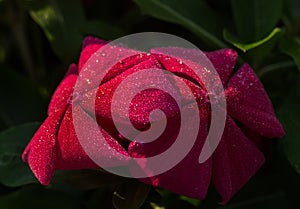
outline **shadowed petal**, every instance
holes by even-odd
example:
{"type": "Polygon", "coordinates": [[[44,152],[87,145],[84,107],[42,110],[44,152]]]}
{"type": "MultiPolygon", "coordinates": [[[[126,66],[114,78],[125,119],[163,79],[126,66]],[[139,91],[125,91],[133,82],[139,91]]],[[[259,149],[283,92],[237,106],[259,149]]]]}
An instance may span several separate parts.
{"type": "Polygon", "coordinates": [[[234,194],[242,187],[246,184],[250,178],[254,175],[264,162],[264,157],[262,153],[256,147],[253,142],[246,138],[246,137],[231,118],[228,116],[222,138],[213,156],[213,175],[212,179],[215,187],[217,191],[221,194],[222,198],[222,203],[227,203],[234,194]]]}
{"type": "MultiPolygon", "coordinates": [[[[208,159],[205,163],[199,165],[198,159],[207,135],[207,105],[199,105],[203,107],[200,111],[201,123],[197,139],[190,152],[174,167],[162,174],[147,178],[139,179],[144,183],[163,188],[171,191],[180,194],[193,198],[204,199],[206,195],[209,184],[210,185],[212,160],[208,159]]],[[[163,152],[169,148],[177,139],[179,128],[172,123],[180,121],[180,118],[175,117],[170,119],[170,126],[166,128],[167,131],[154,142],[147,144],[142,144],[135,142],[131,143],[128,150],[129,154],[134,157],[148,157],[163,152]]],[[[158,164],[162,165],[171,163],[165,160],[161,160],[158,164]]],[[[151,174],[151,169],[150,171],[145,168],[147,172],[151,174]]],[[[188,136],[187,136],[186,140],[190,140],[188,136]]],[[[190,127],[182,127],[187,129],[190,127]]],[[[145,166],[141,165],[142,169],[145,166]]]]}

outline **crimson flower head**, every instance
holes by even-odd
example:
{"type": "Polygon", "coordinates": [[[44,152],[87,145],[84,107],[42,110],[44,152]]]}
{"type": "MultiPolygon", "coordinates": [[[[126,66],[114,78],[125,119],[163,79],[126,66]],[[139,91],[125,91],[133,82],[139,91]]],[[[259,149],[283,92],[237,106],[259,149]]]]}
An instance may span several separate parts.
{"type": "MultiPolygon", "coordinates": [[[[101,83],[96,87],[97,97],[93,99],[84,96],[84,101],[74,96],[73,92],[78,76],[88,59],[108,42],[91,37],[87,37],[84,41],[82,50],[78,65],[72,63],[66,75],[53,94],[48,110],[48,116],[35,134],[23,153],[23,160],[28,163],[31,169],[42,185],[49,185],[55,170],[90,169],[100,168],[86,153],[79,142],[73,122],[74,115],[80,115],[85,126],[96,122],[100,130],[110,147],[125,156],[138,157],[149,157],[166,150],[176,139],[178,132],[179,109],[170,95],[158,89],[148,89],[136,95],[131,102],[129,110],[130,121],[138,130],[146,130],[149,125],[149,115],[152,110],[157,109],[163,110],[167,118],[168,124],[162,135],[155,141],[145,144],[135,141],[130,141],[120,134],[114,124],[111,109],[114,92],[124,80],[134,73],[151,68],[163,69],[175,75],[189,87],[196,99],[199,110],[200,123],[199,132],[195,144],[182,161],[172,168],[164,173],[139,180],[147,184],[167,189],[176,193],[195,198],[201,199],[205,198],[210,182],[220,194],[224,203],[228,202],[233,195],[257,172],[264,162],[264,156],[258,145],[266,138],[275,138],[284,136],[284,131],[274,112],[271,102],[260,81],[248,64],[242,65],[237,71],[233,73],[238,54],[230,49],[222,49],[217,51],[205,53],[217,71],[224,87],[227,105],[227,113],[225,127],[221,140],[211,157],[204,164],[198,161],[200,153],[208,133],[211,111],[207,92],[203,84],[191,71],[186,64],[187,60],[170,57],[163,53],[164,49],[152,49],[150,53],[140,53],[115,64],[108,72],[101,83]],[[96,114],[96,121],[89,115],[96,114]],[[95,109],[91,109],[91,104],[95,105],[95,109]]],[[[98,152],[101,157],[108,159],[112,157],[107,146],[100,146],[98,152]]],[[[129,49],[124,48],[112,47],[113,53],[127,53],[129,49]]],[[[194,53],[191,49],[173,48],[177,54],[189,52],[194,53]]],[[[94,132],[90,131],[87,137],[92,140],[95,136],[94,132]]],[[[180,85],[175,82],[173,84],[180,90],[184,91],[180,85]]],[[[116,113],[122,118],[123,111],[121,111],[116,113]]],[[[125,159],[124,162],[114,166],[126,165],[125,159]]],[[[120,98],[120,106],[122,102],[120,98]]]]}

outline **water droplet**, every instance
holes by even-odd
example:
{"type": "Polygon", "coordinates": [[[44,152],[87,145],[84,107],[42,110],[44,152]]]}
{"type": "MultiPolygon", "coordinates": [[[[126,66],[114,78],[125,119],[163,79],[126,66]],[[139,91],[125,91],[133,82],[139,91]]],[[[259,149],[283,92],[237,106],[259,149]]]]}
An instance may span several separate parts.
{"type": "Polygon", "coordinates": [[[90,79],[85,79],[88,84],[92,84],[91,83],[90,79]]]}

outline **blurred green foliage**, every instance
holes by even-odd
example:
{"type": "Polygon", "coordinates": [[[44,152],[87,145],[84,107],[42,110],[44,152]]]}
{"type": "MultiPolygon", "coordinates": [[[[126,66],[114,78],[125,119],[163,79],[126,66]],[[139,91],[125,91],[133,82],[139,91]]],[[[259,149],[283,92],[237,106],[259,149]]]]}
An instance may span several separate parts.
{"type": "Polygon", "coordinates": [[[96,208],[144,208],[169,209],[173,208],[238,209],[254,208],[291,209],[300,208],[298,198],[300,190],[300,87],[300,4],[299,0],[225,0],[221,1],[207,0],[88,0],[0,0],[0,67],[1,71],[0,84],[0,168],[0,208],[6,209],[21,208],[75,208],[91,209],[96,208]],[[22,152],[40,123],[46,117],[47,105],[54,90],[63,76],[69,64],[78,60],[82,41],[85,36],[92,35],[109,41],[127,34],[145,31],[156,31],[174,34],[184,38],[197,45],[200,49],[211,50],[227,47],[236,49],[241,59],[249,63],[260,77],[273,102],[276,111],[286,130],[286,136],[282,139],[274,141],[273,153],[269,163],[225,206],[218,205],[219,197],[211,187],[207,199],[200,201],[177,195],[164,190],[158,190],[136,182],[130,182],[118,177],[106,174],[100,171],[58,172],[52,184],[46,188],[36,184],[36,180],[25,163],[20,160],[22,152]]]}

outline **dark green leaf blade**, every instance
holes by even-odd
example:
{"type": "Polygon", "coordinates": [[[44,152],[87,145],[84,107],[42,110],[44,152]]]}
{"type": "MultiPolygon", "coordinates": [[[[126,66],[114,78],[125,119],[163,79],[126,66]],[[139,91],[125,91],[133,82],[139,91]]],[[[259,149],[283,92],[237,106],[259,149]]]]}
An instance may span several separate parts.
{"type": "Polygon", "coordinates": [[[280,28],[274,28],[274,30],[267,36],[262,39],[252,43],[243,43],[231,34],[230,33],[229,31],[225,30],[223,32],[224,39],[238,48],[244,52],[248,51],[249,50],[253,49],[262,45],[269,41],[280,34],[281,30],[280,28]]]}
{"type": "Polygon", "coordinates": [[[282,106],[279,110],[279,117],[284,127],[286,134],[282,141],[284,148],[285,153],[292,166],[296,169],[296,170],[300,175],[300,156],[299,152],[300,148],[300,132],[299,134],[300,126],[300,108],[299,110],[300,104],[300,89],[299,84],[300,78],[298,75],[298,79],[293,79],[290,90],[290,94],[287,95],[286,100],[282,106]]]}
{"type": "Polygon", "coordinates": [[[297,39],[296,37],[292,38],[285,36],[284,36],[281,41],[280,44],[280,50],[284,53],[292,57],[297,65],[298,67],[299,72],[300,70],[300,38],[297,39]]]}
{"type": "Polygon", "coordinates": [[[80,28],[84,23],[85,19],[83,11],[79,0],[54,1],[48,0],[44,0],[40,1],[34,0],[36,1],[26,1],[26,5],[30,15],[35,22],[42,28],[54,51],[60,58],[66,62],[70,61],[78,52],[80,48],[83,37],[80,33],[80,28]]]}
{"type": "Polygon", "coordinates": [[[235,23],[237,31],[239,35],[243,42],[253,42],[263,38],[269,34],[273,29],[276,25],[281,16],[282,10],[283,0],[255,0],[247,1],[235,0],[231,0],[231,5],[235,23]]]}
{"type": "Polygon", "coordinates": [[[7,186],[14,187],[32,183],[37,182],[36,178],[34,176],[27,165],[22,161],[21,156],[23,152],[25,147],[39,126],[39,123],[28,123],[30,124],[21,125],[7,130],[1,133],[0,134],[0,182],[7,186]]]}
{"type": "Polygon", "coordinates": [[[197,35],[205,41],[219,48],[226,48],[226,44],[223,43],[218,35],[220,35],[222,31],[222,26],[220,26],[221,22],[216,13],[207,6],[204,1],[192,0],[185,1],[177,0],[134,0],[146,13],[156,18],[166,21],[178,24],[188,29],[197,35]],[[218,22],[218,24],[214,23],[218,22]]]}
{"type": "Polygon", "coordinates": [[[150,191],[151,186],[144,184],[141,183],[136,180],[130,179],[120,185],[114,193],[113,198],[113,204],[116,209],[139,209],[145,201],[150,191]]]}

